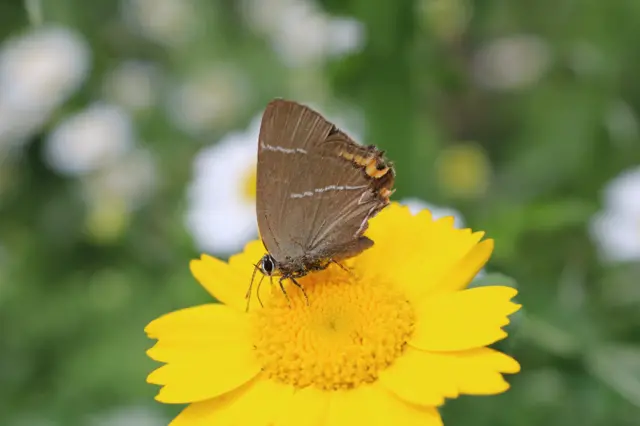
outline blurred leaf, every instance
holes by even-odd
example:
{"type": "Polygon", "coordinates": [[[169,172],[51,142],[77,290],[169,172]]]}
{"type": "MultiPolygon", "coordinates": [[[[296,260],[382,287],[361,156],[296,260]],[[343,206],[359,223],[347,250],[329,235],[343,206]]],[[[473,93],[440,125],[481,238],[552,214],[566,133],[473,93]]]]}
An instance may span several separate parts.
{"type": "MultiPolygon", "coordinates": [[[[194,159],[203,147],[213,146],[233,129],[244,128],[272,97],[287,97],[321,106],[344,106],[363,114],[364,144],[376,144],[387,151],[397,170],[397,199],[410,196],[459,210],[466,222],[496,241],[487,270],[502,271],[479,276],[469,286],[503,285],[517,288],[521,309],[510,317],[509,338],[492,345],[519,360],[524,371],[509,377],[510,391],[490,398],[460,397],[442,409],[445,425],[502,426],[636,426],[640,417],[640,309],[640,270],[633,261],[623,265],[601,263],[586,230],[592,214],[608,201],[602,192],[609,180],[640,161],[637,125],[640,121],[640,55],[636,54],[640,23],[640,1],[603,0],[522,2],[451,0],[407,0],[376,2],[361,0],[323,0],[212,2],[201,0],[18,0],[0,2],[0,110],[0,325],[0,423],[86,425],[87,416],[142,402],[152,404],[156,388],[145,383],[145,376],[155,365],[144,354],[152,342],[143,335],[144,325],[164,313],[214,300],[189,273],[189,261],[200,254],[184,224],[191,207],[186,188],[195,174],[194,159]],[[154,85],[136,78],[123,92],[153,88],[146,112],[133,114],[137,147],[150,150],[157,162],[158,184],[153,196],[120,218],[106,197],[91,211],[76,177],[63,177],[42,161],[49,134],[67,115],[97,101],[121,102],[107,83],[120,64],[132,61],[152,62],[160,77],[154,85]],[[91,46],[90,77],[26,139],[6,144],[5,134],[22,126],[8,111],[15,100],[34,91],[52,92],[54,84],[15,84],[8,76],[20,61],[3,62],[13,37],[30,31],[41,19],[43,25],[70,26],[91,46]],[[491,172],[488,179],[464,161],[441,180],[437,163],[458,141],[476,141],[491,172]],[[239,87],[207,85],[188,96],[179,89],[203,68],[232,70],[239,87]],[[522,67],[522,45],[510,41],[535,38],[546,60],[543,71],[520,86],[500,81],[521,81],[533,67],[522,67]],[[341,31],[325,18],[356,18],[362,25],[365,44],[343,56],[334,54],[340,43],[352,43],[355,34],[341,31]],[[189,133],[176,120],[175,111],[216,122],[204,132],[189,133]],[[455,198],[442,184],[461,180],[484,189],[473,199],[455,198]],[[499,43],[504,49],[488,61],[496,65],[498,85],[489,85],[480,58],[499,43]],[[318,60],[292,66],[283,60],[282,45],[302,56],[317,50],[318,60]],[[93,235],[111,242],[97,245],[93,235]]],[[[50,70],[58,78],[66,73],[52,65],[51,57],[30,49],[18,74],[35,80],[50,70]]],[[[234,183],[220,180],[205,183],[216,206],[234,183]]],[[[86,139],[67,154],[84,156],[92,141],[86,139]]],[[[172,416],[182,407],[156,405],[172,416]]],[[[638,217],[637,211],[616,212],[638,217]]]]}
{"type": "Polygon", "coordinates": [[[611,344],[593,349],[587,354],[586,359],[587,366],[590,372],[599,379],[608,385],[635,406],[640,407],[640,345],[611,344]]]}
{"type": "Polygon", "coordinates": [[[535,315],[529,314],[524,318],[522,326],[521,335],[530,340],[540,347],[552,353],[565,357],[573,357],[580,353],[581,344],[570,332],[535,315]]]}
{"type": "Polygon", "coordinates": [[[586,224],[588,220],[597,210],[597,206],[593,203],[586,202],[578,199],[567,199],[544,203],[534,204],[528,207],[526,215],[526,225],[529,230],[542,230],[549,231],[586,224]]]}

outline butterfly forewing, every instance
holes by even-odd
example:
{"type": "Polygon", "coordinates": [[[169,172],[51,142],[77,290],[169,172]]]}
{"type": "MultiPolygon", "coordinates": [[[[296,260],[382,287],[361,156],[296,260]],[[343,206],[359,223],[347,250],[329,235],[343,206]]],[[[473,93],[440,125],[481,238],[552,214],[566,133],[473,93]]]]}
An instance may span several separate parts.
{"type": "Polygon", "coordinates": [[[344,154],[363,152],[366,148],[356,143],[316,112],[295,102],[276,100],[268,105],[263,117],[258,144],[257,197],[257,216],[260,232],[266,248],[276,261],[283,262],[305,256],[313,258],[328,257],[338,259],[354,255],[370,246],[372,242],[362,236],[368,220],[388,203],[388,198],[381,196],[379,192],[381,187],[390,188],[393,184],[392,174],[382,180],[372,178],[344,154]]]}
{"type": "Polygon", "coordinates": [[[258,142],[257,193],[257,219],[260,233],[266,248],[278,261],[287,256],[295,257],[303,254],[303,248],[300,242],[293,243],[289,235],[293,229],[287,230],[286,224],[290,223],[294,228],[299,228],[296,221],[303,212],[299,209],[291,212],[289,202],[290,183],[294,180],[305,179],[305,168],[301,165],[306,164],[310,146],[318,143],[327,137],[333,126],[312,110],[296,103],[278,99],[269,103],[263,115],[258,142]]]}

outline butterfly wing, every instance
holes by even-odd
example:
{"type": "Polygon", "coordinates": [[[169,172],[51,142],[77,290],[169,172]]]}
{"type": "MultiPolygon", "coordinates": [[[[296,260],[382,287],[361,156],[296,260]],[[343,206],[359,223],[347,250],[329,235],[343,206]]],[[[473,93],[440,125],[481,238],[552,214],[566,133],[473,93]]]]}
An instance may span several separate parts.
{"type": "Polygon", "coordinates": [[[275,100],[268,105],[263,116],[258,144],[257,203],[258,224],[264,244],[273,257],[280,262],[305,256],[319,256],[338,259],[351,256],[371,246],[372,242],[362,236],[367,224],[367,220],[388,204],[388,191],[393,184],[393,171],[377,178],[367,173],[366,165],[382,156],[375,148],[358,145],[319,114],[307,107],[291,101],[275,100]]]}
{"type": "Polygon", "coordinates": [[[333,126],[313,111],[294,102],[277,99],[268,104],[262,118],[258,144],[257,183],[257,218],[259,230],[265,247],[273,257],[279,261],[284,260],[286,256],[297,257],[304,253],[304,246],[293,242],[301,239],[297,232],[303,231],[302,224],[298,221],[303,213],[300,203],[292,203],[289,193],[295,190],[291,183],[305,179],[306,169],[310,148],[327,137],[333,126]]]}
{"type": "MultiPolygon", "coordinates": [[[[315,151],[322,161],[316,161],[309,167],[319,178],[315,185],[309,211],[314,213],[307,221],[310,232],[306,244],[307,249],[310,255],[336,260],[351,257],[370,247],[374,243],[363,235],[367,228],[369,220],[389,204],[389,198],[395,177],[393,170],[382,160],[382,154],[374,147],[364,147],[357,144],[342,132],[338,131],[321,143],[315,151]],[[371,176],[365,164],[377,161],[384,166],[383,174],[371,176]]],[[[380,172],[378,168],[373,168],[373,172],[380,172]]],[[[307,190],[305,196],[313,191],[307,190]]]]}

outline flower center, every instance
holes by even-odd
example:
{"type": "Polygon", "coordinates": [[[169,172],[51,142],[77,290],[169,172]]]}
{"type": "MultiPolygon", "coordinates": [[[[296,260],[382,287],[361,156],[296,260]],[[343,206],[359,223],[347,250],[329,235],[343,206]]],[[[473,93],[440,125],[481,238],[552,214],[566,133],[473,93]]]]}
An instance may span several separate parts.
{"type": "Polygon", "coordinates": [[[250,204],[255,203],[257,190],[256,166],[249,168],[242,174],[241,180],[241,196],[243,200],[250,204]]]}
{"type": "Polygon", "coordinates": [[[327,390],[348,389],[377,379],[379,372],[391,364],[403,351],[414,327],[414,311],[402,293],[386,282],[364,282],[355,275],[333,265],[326,270],[309,275],[299,280],[308,295],[309,305],[300,290],[292,284],[286,286],[290,304],[274,282],[273,295],[262,309],[255,311],[253,318],[255,351],[264,371],[270,378],[301,388],[311,386],[327,390]]]}

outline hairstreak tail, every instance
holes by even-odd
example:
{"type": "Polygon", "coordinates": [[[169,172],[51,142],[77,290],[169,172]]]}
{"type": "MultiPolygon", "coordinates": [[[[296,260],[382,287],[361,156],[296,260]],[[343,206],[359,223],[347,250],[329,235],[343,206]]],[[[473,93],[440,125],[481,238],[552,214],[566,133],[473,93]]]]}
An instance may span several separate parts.
{"type": "MultiPolygon", "coordinates": [[[[367,228],[369,220],[389,204],[389,198],[393,191],[395,173],[391,163],[385,160],[384,153],[372,145],[366,146],[358,144],[317,112],[296,102],[278,99],[268,103],[262,118],[258,144],[257,179],[257,218],[260,235],[267,251],[256,266],[264,276],[278,276],[280,286],[286,297],[283,281],[287,279],[300,288],[306,298],[306,292],[296,279],[354,256],[371,247],[375,242],[363,235],[367,228]]],[[[255,272],[247,295],[249,300],[255,272]]]]}

